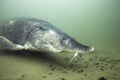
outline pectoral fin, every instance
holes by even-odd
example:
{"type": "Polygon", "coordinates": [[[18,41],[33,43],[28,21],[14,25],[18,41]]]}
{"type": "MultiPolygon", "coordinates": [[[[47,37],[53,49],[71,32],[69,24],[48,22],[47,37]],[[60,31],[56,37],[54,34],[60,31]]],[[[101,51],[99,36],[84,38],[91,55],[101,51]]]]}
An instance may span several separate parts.
{"type": "Polygon", "coordinates": [[[11,50],[20,50],[24,49],[24,46],[15,44],[13,43],[9,40],[3,36],[0,36],[0,49],[11,50]]]}

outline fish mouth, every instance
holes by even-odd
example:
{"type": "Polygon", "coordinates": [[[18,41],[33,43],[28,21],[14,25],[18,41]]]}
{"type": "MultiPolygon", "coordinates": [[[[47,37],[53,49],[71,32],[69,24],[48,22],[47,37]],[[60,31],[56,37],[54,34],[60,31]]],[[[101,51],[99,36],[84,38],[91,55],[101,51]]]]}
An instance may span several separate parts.
{"type": "Polygon", "coordinates": [[[92,47],[86,52],[93,52],[95,50],[94,47],[92,47]]]}
{"type": "Polygon", "coordinates": [[[92,48],[88,51],[90,52],[93,52],[94,51],[94,47],[90,47],[92,48]]]}

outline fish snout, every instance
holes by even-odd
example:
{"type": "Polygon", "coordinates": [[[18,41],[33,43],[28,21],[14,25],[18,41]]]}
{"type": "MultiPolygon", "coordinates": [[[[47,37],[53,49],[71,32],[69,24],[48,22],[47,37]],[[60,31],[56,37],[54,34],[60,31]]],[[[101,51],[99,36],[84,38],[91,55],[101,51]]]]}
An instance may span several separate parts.
{"type": "Polygon", "coordinates": [[[86,52],[90,52],[94,51],[94,48],[89,46],[88,45],[85,49],[86,52]]]}
{"type": "Polygon", "coordinates": [[[89,51],[91,52],[94,51],[94,47],[90,47],[89,51]]]}
{"type": "Polygon", "coordinates": [[[79,48],[79,52],[78,50],[79,53],[84,53],[93,52],[94,51],[94,47],[84,46],[86,47],[79,48]]]}

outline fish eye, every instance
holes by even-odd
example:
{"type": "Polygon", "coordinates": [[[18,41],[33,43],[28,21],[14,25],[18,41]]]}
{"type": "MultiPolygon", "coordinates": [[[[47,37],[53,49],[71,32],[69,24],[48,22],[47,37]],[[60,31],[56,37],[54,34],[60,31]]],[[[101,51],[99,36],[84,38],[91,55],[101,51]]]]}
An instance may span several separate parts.
{"type": "Polygon", "coordinates": [[[62,40],[65,40],[65,38],[62,38],[62,40]]]}
{"type": "Polygon", "coordinates": [[[61,40],[62,43],[66,45],[68,45],[70,43],[70,39],[68,38],[63,37],[61,40]]]}
{"type": "Polygon", "coordinates": [[[64,40],[65,44],[69,44],[70,43],[70,39],[66,39],[64,40]]]}

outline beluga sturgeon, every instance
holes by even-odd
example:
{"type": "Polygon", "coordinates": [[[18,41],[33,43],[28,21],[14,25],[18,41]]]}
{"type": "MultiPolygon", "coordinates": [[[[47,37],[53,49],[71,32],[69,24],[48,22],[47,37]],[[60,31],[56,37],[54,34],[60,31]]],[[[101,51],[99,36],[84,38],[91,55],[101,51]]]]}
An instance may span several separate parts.
{"type": "Polygon", "coordinates": [[[73,38],[69,36],[69,35],[55,27],[53,25],[46,21],[40,19],[30,18],[14,18],[10,20],[2,26],[0,28],[0,49],[11,50],[22,50],[39,51],[57,53],[63,52],[67,52],[74,53],[74,54],[70,60],[71,61],[75,59],[76,58],[80,59],[81,63],[82,62],[81,55],[81,53],[86,53],[94,51],[94,48],[86,45],[84,45],[80,43],[73,38]]]}

